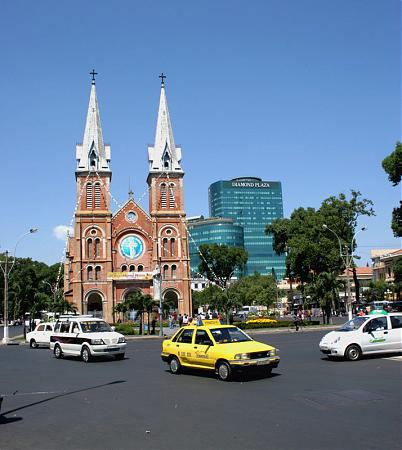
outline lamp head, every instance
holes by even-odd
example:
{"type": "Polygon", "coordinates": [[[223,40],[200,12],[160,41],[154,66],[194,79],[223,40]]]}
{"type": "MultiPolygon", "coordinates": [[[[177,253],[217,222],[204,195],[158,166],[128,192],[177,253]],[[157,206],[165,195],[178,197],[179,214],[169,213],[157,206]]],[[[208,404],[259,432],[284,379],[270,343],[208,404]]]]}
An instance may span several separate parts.
{"type": "Polygon", "coordinates": [[[367,230],[367,226],[363,226],[361,229],[361,231],[363,231],[367,230]]]}
{"type": "Polygon", "coordinates": [[[326,224],[323,224],[322,227],[325,231],[328,227],[326,224]]]}
{"type": "Polygon", "coordinates": [[[33,234],[31,233],[36,233],[38,230],[38,228],[31,228],[29,231],[29,233],[33,234]]]}

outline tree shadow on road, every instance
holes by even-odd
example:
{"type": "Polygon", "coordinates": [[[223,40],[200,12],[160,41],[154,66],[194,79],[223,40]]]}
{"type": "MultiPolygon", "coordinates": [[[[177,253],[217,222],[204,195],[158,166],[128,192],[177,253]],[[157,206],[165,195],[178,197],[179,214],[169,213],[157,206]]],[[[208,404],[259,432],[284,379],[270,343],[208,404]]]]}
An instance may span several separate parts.
{"type": "Polygon", "coordinates": [[[27,408],[45,403],[55,399],[78,393],[100,388],[102,387],[109,386],[126,382],[126,380],[117,380],[111,382],[89,387],[71,391],[61,393],[45,399],[27,404],[17,408],[6,411],[1,414],[1,407],[4,397],[0,397],[0,425],[9,423],[21,420],[24,420],[20,417],[8,418],[4,417],[4,416],[27,408]]]}

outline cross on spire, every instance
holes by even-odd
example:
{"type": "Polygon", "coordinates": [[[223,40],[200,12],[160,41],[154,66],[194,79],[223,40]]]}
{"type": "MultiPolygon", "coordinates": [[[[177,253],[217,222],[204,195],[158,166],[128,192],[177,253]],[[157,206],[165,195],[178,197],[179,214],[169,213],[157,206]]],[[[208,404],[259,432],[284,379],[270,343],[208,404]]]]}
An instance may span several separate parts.
{"type": "Polygon", "coordinates": [[[90,71],[90,75],[92,75],[92,83],[94,86],[95,82],[95,75],[99,74],[93,69],[91,73],[90,71]]]}
{"type": "Polygon", "coordinates": [[[164,86],[164,80],[166,77],[166,75],[164,75],[163,71],[160,76],[159,74],[159,78],[161,78],[161,86],[164,86]]]}

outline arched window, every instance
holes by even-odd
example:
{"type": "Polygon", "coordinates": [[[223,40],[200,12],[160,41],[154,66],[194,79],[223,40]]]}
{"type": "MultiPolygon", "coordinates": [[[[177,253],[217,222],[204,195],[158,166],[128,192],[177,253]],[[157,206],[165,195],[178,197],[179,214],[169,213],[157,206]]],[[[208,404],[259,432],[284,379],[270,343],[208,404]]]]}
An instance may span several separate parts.
{"type": "Polygon", "coordinates": [[[90,265],[87,269],[87,279],[90,281],[94,280],[93,279],[93,269],[90,265]]]}
{"type": "Polygon", "coordinates": [[[171,238],[170,241],[170,252],[171,256],[174,256],[175,254],[175,238],[171,238]]]}
{"type": "Polygon", "coordinates": [[[92,183],[87,183],[86,186],[86,206],[87,208],[91,208],[93,207],[92,198],[92,183]]]}
{"type": "Polygon", "coordinates": [[[124,272],[128,271],[127,270],[127,265],[122,265],[121,267],[121,271],[124,272]]]}
{"type": "Polygon", "coordinates": [[[163,267],[163,271],[162,275],[163,279],[167,279],[168,277],[168,271],[169,267],[168,265],[164,265],[163,267]]]}
{"type": "Polygon", "coordinates": [[[93,255],[93,243],[92,239],[88,239],[87,242],[87,257],[88,259],[92,259],[93,255]]]}
{"type": "Polygon", "coordinates": [[[95,183],[94,187],[95,193],[95,208],[100,208],[101,202],[101,187],[100,183],[95,183]]]}
{"type": "Polygon", "coordinates": [[[95,280],[100,280],[101,271],[101,267],[100,266],[96,266],[95,269],[95,280]]]}
{"type": "Polygon", "coordinates": [[[171,275],[172,279],[175,279],[176,277],[176,272],[177,268],[176,265],[172,265],[171,270],[171,275]]]}
{"type": "Polygon", "coordinates": [[[173,209],[175,206],[174,189],[174,185],[172,182],[169,186],[169,208],[173,209]]]}
{"type": "Polygon", "coordinates": [[[98,238],[96,239],[95,240],[95,258],[99,258],[100,256],[100,239],[98,238]]]}
{"type": "Polygon", "coordinates": [[[130,265],[129,267],[129,271],[132,272],[136,271],[135,270],[135,266],[134,265],[130,265]]]}
{"type": "Polygon", "coordinates": [[[138,272],[142,272],[143,270],[143,265],[138,265],[138,270],[137,268],[138,272]]]}
{"type": "Polygon", "coordinates": [[[162,256],[167,256],[168,248],[168,240],[167,238],[163,238],[162,243],[162,256]]]}
{"type": "Polygon", "coordinates": [[[160,185],[161,199],[161,208],[166,208],[167,206],[167,198],[166,185],[167,184],[163,183],[160,185]]]}

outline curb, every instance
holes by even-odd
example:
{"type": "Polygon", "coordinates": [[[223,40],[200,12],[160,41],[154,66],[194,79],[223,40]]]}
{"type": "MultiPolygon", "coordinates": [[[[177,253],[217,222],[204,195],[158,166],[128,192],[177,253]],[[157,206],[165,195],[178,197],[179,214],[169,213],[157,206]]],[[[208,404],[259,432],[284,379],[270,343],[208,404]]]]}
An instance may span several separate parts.
{"type": "MultiPolygon", "coordinates": [[[[326,330],[331,331],[339,328],[339,325],[329,325],[325,326],[314,326],[304,327],[298,331],[284,327],[282,328],[276,328],[270,329],[268,328],[244,330],[247,334],[252,335],[257,334],[266,334],[289,333],[300,333],[316,331],[321,331],[326,330]]],[[[173,335],[165,335],[165,333],[162,337],[158,335],[129,335],[125,336],[126,341],[145,340],[162,340],[170,337],[173,335]]],[[[0,346],[5,345],[21,345],[28,344],[24,341],[18,341],[24,336],[22,335],[18,336],[14,336],[13,338],[10,338],[10,344],[3,344],[0,340],[0,346]]]]}

